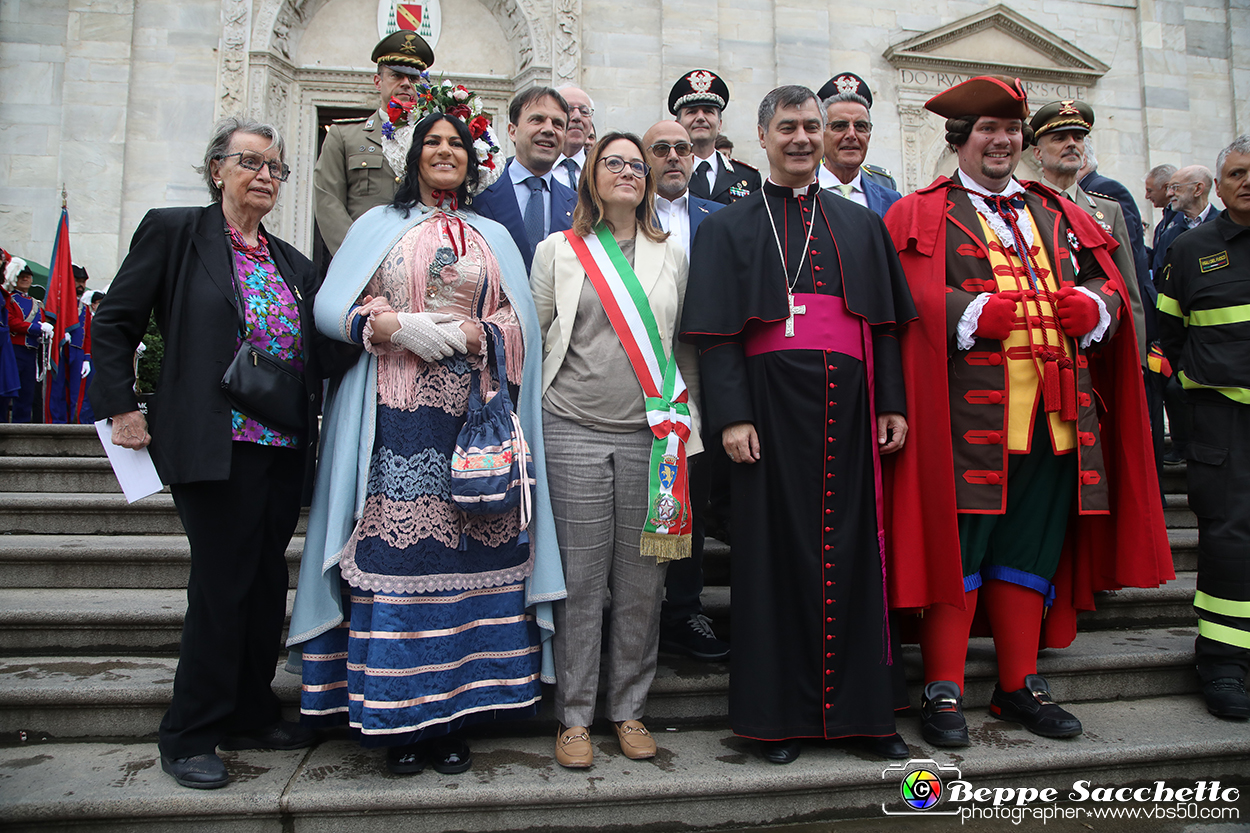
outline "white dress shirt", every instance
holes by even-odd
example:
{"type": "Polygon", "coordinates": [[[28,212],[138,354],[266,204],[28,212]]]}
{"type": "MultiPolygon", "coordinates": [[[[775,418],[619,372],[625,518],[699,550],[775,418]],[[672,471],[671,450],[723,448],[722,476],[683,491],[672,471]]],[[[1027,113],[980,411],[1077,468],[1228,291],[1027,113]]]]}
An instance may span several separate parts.
{"type": "Polygon", "coordinates": [[[586,159],[585,149],[580,149],[578,153],[571,157],[562,155],[556,163],[553,168],[554,175],[558,181],[575,191],[578,189],[578,181],[572,180],[565,164],[565,159],[571,159],[577,164],[579,173],[584,171],[586,159]]]}
{"type": "Polygon", "coordinates": [[[818,180],[822,188],[837,194],[862,206],[868,207],[862,185],[861,176],[858,170],[853,180],[849,184],[853,190],[848,194],[844,194],[841,189],[844,184],[836,175],[831,172],[822,164],[818,170],[818,180]]]}
{"type": "Polygon", "coordinates": [[[664,231],[669,232],[680,245],[689,258],[690,250],[689,192],[671,201],[657,194],[655,200],[655,206],[658,220],[664,231]]]}
{"type": "Polygon", "coordinates": [[[697,170],[701,162],[709,162],[710,166],[710,170],[705,174],[708,188],[708,194],[713,192],[719,171],[720,161],[718,152],[714,151],[708,159],[702,159],[695,154],[694,157],[693,169],[698,176],[697,170]]]}

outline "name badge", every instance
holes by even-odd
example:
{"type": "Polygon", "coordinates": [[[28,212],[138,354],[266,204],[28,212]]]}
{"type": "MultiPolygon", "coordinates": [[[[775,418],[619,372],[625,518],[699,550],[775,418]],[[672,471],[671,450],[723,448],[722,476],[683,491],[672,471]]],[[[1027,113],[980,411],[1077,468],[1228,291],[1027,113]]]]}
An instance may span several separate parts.
{"type": "Polygon", "coordinates": [[[1205,273],[1229,266],[1229,257],[1227,251],[1223,251],[1218,253],[1203,257],[1199,259],[1200,272],[1205,273]]]}

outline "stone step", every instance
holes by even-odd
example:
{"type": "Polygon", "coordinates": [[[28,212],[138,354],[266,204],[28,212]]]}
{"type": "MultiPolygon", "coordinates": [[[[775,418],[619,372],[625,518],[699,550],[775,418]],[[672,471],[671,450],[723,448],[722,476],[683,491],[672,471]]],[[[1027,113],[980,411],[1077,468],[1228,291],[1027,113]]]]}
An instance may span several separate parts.
{"type": "Polygon", "coordinates": [[[1126,588],[1109,595],[1101,595],[1096,598],[1097,610],[1079,614],[1078,619],[1080,631],[1131,629],[1147,627],[1196,626],[1196,617],[1192,605],[1196,583],[1196,572],[1178,572],[1177,579],[1157,588],[1126,588]]]}
{"type": "MultiPolygon", "coordinates": [[[[160,769],[152,742],[25,743],[0,749],[6,831],[88,828],[99,831],[226,831],[230,833],[350,830],[354,833],[455,830],[470,833],[607,829],[710,830],[855,819],[882,820],[880,828],[914,829],[901,819],[884,820],[883,807],[902,812],[898,783],[906,768],[889,764],[836,744],[806,742],[800,759],[783,768],[761,760],[752,741],[734,737],[725,727],[671,728],[651,720],[661,752],[649,761],[629,761],[602,727],[594,727],[595,766],[588,770],[564,770],[552,760],[553,731],[535,735],[485,735],[472,738],[474,766],[466,775],[446,776],[429,771],[406,778],[387,774],[382,750],[363,750],[355,741],[331,737],[306,750],[222,753],[234,781],[223,790],[201,791],[178,788],[160,769]]],[[[920,740],[916,718],[900,719],[900,731],[916,758],[944,767],[945,782],[959,777],[975,788],[1052,788],[1065,798],[1078,780],[1103,788],[1164,781],[1168,788],[1194,788],[1197,781],[1221,780],[1221,788],[1245,783],[1244,766],[1250,759],[1250,736],[1208,715],[1198,697],[1171,696],[1083,705],[1080,711],[1086,734],[1070,740],[1046,740],[973,708],[967,713],[974,746],[950,752],[929,748],[920,740]]],[[[925,829],[955,828],[950,816],[925,820],[925,829]]],[[[1200,806],[1228,811],[1230,804],[1217,800],[1200,806]]],[[[931,813],[971,805],[939,804],[931,813]]]]}
{"type": "MultiPolygon", "coordinates": [[[[165,492],[151,495],[128,505],[122,494],[78,493],[45,493],[5,493],[0,503],[0,528],[14,534],[65,535],[184,535],[171,494],[165,492]]],[[[306,508],[297,524],[297,533],[302,534],[306,527],[306,508]]]]}
{"type": "Polygon", "coordinates": [[[51,456],[62,457],[105,457],[105,452],[93,425],[79,425],[9,424],[0,424],[0,457],[30,456],[43,457],[51,456]]]}
{"type": "Polygon", "coordinates": [[[1165,500],[1164,516],[1166,524],[1169,530],[1180,529],[1197,529],[1197,518],[1189,507],[1187,494],[1167,494],[1165,500]]]}
{"type": "MultiPolygon", "coordinates": [[[[2,589],[0,593],[0,652],[2,656],[69,653],[80,654],[123,652],[157,653],[177,651],[186,607],[186,590],[168,589],[151,590],[117,589],[106,591],[75,589],[2,589]]],[[[295,592],[289,590],[287,602],[288,621],[295,592]]]]}
{"type": "Polygon", "coordinates": [[[121,489],[106,457],[48,457],[28,456],[0,457],[0,483],[4,484],[4,492],[32,492],[119,493],[121,489]]]}
{"type": "MultiPolygon", "coordinates": [[[[184,535],[0,535],[0,588],[59,588],[186,589],[190,566],[190,546],[184,535]]],[[[296,586],[304,538],[298,536],[293,538],[286,552],[292,589],[296,586]]]]}
{"type": "MultiPolygon", "coordinates": [[[[0,738],[13,738],[23,731],[30,737],[74,738],[108,736],[117,738],[152,736],[170,699],[176,658],[169,656],[142,656],[120,651],[108,656],[46,655],[0,659],[0,738]]],[[[1050,680],[1057,701],[1068,703],[1187,694],[1199,691],[1192,665],[1195,627],[1083,632],[1068,649],[1042,651],[1038,669],[1050,680]]],[[[726,721],[728,714],[729,665],[705,663],[662,654],[646,711],[654,719],[688,726],[726,721]]],[[[969,648],[965,688],[968,707],[988,704],[997,674],[992,642],[984,638],[975,638],[969,648]]],[[[914,645],[902,649],[912,705],[919,705],[923,679],[919,653],[914,645]]],[[[298,704],[299,678],[279,668],[274,687],[293,716],[298,704]]],[[[544,699],[541,715],[553,719],[549,696],[544,699]]]]}

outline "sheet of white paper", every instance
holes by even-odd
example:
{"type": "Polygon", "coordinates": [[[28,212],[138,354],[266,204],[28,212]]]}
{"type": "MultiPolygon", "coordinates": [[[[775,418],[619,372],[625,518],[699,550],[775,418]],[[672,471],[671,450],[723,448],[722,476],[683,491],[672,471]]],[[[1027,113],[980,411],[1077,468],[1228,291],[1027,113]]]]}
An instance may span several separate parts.
{"type": "Polygon", "coordinates": [[[163,485],[157,473],[147,448],[135,450],[113,444],[111,422],[108,418],[95,422],[97,433],[128,503],[132,503],[140,499],[160,491],[163,485]]]}

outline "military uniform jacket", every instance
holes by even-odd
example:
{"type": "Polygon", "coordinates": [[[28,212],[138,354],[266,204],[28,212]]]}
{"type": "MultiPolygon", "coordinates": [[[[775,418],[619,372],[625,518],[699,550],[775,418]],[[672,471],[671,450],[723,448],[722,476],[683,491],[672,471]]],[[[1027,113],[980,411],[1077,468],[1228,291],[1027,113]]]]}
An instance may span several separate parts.
{"type": "Polygon", "coordinates": [[[323,239],[332,254],[340,247],[352,222],[373,207],[391,203],[400,180],[382,153],[382,117],[375,113],[365,121],[330,124],[314,170],[314,216],[323,239]]]}
{"type": "Polygon", "coordinates": [[[1159,302],[1161,342],[1166,355],[1178,370],[1185,389],[1212,389],[1236,402],[1250,405],[1250,286],[1250,228],[1233,222],[1225,210],[1212,222],[1206,222],[1180,235],[1172,244],[1163,269],[1159,302]]]}
{"type": "Polygon", "coordinates": [[[742,162],[730,159],[723,153],[716,151],[720,163],[714,185],[709,193],[706,187],[706,176],[697,173],[691,180],[690,192],[698,197],[728,205],[760,189],[762,185],[761,175],[757,169],[742,162]]]}

